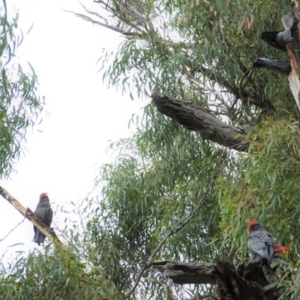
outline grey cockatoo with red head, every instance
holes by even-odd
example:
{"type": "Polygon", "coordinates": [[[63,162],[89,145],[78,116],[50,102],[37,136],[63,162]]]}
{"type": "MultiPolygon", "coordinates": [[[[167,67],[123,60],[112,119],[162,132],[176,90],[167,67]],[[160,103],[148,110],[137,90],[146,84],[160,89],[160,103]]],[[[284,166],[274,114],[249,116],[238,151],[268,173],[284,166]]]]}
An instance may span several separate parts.
{"type": "Polygon", "coordinates": [[[248,227],[249,236],[248,245],[250,249],[250,254],[253,259],[263,260],[270,264],[274,262],[285,263],[285,262],[279,259],[279,253],[290,253],[290,248],[286,246],[283,246],[279,244],[275,244],[272,235],[261,225],[254,219],[253,219],[248,222],[248,227]]]}
{"type": "MultiPolygon", "coordinates": [[[[53,213],[52,209],[50,205],[49,198],[47,194],[48,193],[42,193],[39,198],[39,202],[34,213],[43,223],[49,227],[50,227],[52,221],[53,213]]],[[[34,225],[34,242],[38,244],[39,245],[43,243],[45,239],[45,237],[34,225]]]]}

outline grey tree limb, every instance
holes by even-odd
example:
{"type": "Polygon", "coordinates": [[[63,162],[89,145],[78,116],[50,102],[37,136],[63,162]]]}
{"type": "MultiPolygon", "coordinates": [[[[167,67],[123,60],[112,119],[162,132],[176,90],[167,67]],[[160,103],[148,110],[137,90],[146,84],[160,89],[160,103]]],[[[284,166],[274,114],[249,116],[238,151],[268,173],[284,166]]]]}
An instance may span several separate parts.
{"type": "Polygon", "coordinates": [[[276,286],[278,279],[275,274],[275,270],[262,262],[254,261],[247,264],[243,263],[237,266],[227,261],[216,260],[216,263],[196,262],[191,263],[168,261],[157,261],[152,263],[151,268],[152,272],[158,272],[170,279],[176,284],[211,284],[216,286],[215,293],[208,299],[229,300],[276,300],[280,297],[279,292],[276,286]],[[274,284],[273,288],[266,288],[269,284],[274,284]]]}
{"type": "Polygon", "coordinates": [[[187,263],[183,262],[163,261],[157,261],[152,264],[152,269],[158,271],[167,277],[171,279],[174,283],[179,284],[216,284],[215,273],[216,269],[215,268],[215,264],[203,262],[187,263]]]}
{"type": "Polygon", "coordinates": [[[235,126],[228,124],[213,116],[211,112],[193,103],[181,101],[165,95],[160,94],[159,92],[154,90],[152,94],[153,103],[159,112],[169,117],[189,130],[199,133],[202,138],[219,144],[228,148],[234,149],[238,151],[247,151],[249,146],[245,141],[245,135],[253,128],[250,126],[235,126]]]}
{"type": "Polygon", "coordinates": [[[280,59],[265,58],[261,57],[263,58],[257,58],[257,60],[253,63],[253,67],[256,68],[263,68],[277,72],[285,76],[287,76],[290,74],[291,70],[291,66],[289,61],[279,60],[280,59]]]}

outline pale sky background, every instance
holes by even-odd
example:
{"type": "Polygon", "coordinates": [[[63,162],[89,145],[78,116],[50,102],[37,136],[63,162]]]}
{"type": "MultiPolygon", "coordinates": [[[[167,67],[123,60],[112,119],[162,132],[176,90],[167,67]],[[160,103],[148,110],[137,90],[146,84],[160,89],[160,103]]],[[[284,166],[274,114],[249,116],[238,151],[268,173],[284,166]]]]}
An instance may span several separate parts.
{"type": "MultiPolygon", "coordinates": [[[[0,184],[26,207],[35,210],[40,192],[48,192],[52,205],[67,205],[71,201],[78,203],[83,198],[92,190],[94,181],[98,168],[102,163],[111,161],[106,152],[110,140],[116,140],[130,135],[128,127],[128,122],[133,113],[141,113],[141,108],[148,103],[151,99],[131,101],[128,95],[122,95],[113,88],[109,89],[102,83],[102,74],[98,72],[99,67],[96,63],[100,56],[103,48],[116,50],[123,39],[120,34],[111,31],[89,23],[61,10],[61,8],[78,12],[84,12],[76,0],[8,0],[9,11],[13,6],[20,14],[19,26],[25,34],[33,23],[32,29],[29,34],[25,35],[23,43],[17,51],[17,55],[24,66],[28,60],[34,68],[39,78],[40,88],[38,92],[46,97],[46,106],[43,121],[27,135],[27,154],[20,159],[16,165],[17,173],[12,173],[10,180],[1,180],[0,184]]],[[[31,250],[34,246],[32,224],[27,219],[4,240],[0,242],[0,253],[9,249],[13,253],[17,250],[31,250]],[[23,243],[10,249],[8,246],[17,243],[23,243]]],[[[22,215],[11,206],[6,200],[1,197],[0,221],[0,240],[4,237],[7,233],[23,219],[22,215]]],[[[57,225],[60,221],[60,215],[55,215],[53,220],[57,225]]],[[[81,1],[88,6],[93,5],[92,0],[81,1]]]]}

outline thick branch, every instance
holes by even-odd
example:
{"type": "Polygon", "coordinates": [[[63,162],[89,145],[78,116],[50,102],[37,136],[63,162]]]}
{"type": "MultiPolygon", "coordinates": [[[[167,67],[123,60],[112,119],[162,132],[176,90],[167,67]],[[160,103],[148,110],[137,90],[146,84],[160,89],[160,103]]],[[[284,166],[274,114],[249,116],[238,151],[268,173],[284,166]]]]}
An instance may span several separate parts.
{"type": "Polygon", "coordinates": [[[190,263],[179,262],[167,261],[157,261],[152,264],[152,268],[160,272],[165,276],[171,279],[174,283],[179,284],[216,284],[215,273],[215,264],[208,263],[204,262],[190,263]]]}
{"type": "Polygon", "coordinates": [[[167,261],[161,261],[153,262],[152,266],[152,271],[161,273],[172,280],[175,284],[209,284],[216,285],[216,290],[213,299],[224,300],[276,300],[280,297],[278,291],[275,287],[270,289],[265,289],[267,285],[277,282],[278,280],[273,269],[261,262],[251,262],[248,264],[242,264],[236,267],[231,263],[224,261],[217,260],[215,264],[202,262],[194,263],[187,263],[167,261]]]}
{"type": "Polygon", "coordinates": [[[38,229],[41,232],[51,240],[53,239],[62,244],[62,243],[56,235],[55,232],[43,223],[29,208],[26,208],[2,187],[0,185],[0,193],[2,196],[4,198],[12,205],[25,217],[33,223],[38,229]]]}
{"type": "Polygon", "coordinates": [[[215,142],[223,146],[240,151],[247,151],[249,146],[245,141],[245,134],[253,127],[246,127],[229,125],[213,116],[208,110],[204,109],[197,105],[189,102],[185,102],[163,95],[156,91],[152,91],[152,97],[154,104],[159,112],[171,118],[185,127],[190,130],[198,132],[202,138],[215,142]]]}

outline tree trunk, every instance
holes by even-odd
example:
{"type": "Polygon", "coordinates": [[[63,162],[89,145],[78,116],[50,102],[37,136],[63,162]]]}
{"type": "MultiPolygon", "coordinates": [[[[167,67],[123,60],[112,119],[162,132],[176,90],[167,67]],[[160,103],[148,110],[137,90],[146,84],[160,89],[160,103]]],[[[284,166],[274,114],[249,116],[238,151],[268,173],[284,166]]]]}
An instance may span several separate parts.
{"type": "Polygon", "coordinates": [[[298,0],[291,0],[292,4],[294,7],[293,11],[295,19],[296,19],[296,23],[293,27],[297,28],[296,29],[293,33],[293,37],[291,41],[287,44],[287,51],[290,57],[291,68],[291,72],[288,78],[289,82],[289,85],[299,110],[300,110],[300,56],[299,52],[300,48],[300,41],[299,37],[300,29],[300,1],[298,0]]]}

